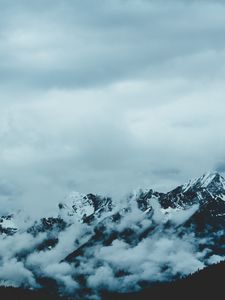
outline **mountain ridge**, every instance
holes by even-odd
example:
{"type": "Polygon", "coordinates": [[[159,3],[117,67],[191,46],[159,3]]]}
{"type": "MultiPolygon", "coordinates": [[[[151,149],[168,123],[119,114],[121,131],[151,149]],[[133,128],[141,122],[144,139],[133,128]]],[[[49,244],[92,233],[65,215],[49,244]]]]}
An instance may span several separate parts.
{"type": "Polygon", "coordinates": [[[165,282],[180,278],[214,263],[225,259],[225,203],[224,199],[225,191],[225,180],[219,173],[213,172],[204,175],[172,190],[167,193],[160,193],[150,189],[146,191],[140,190],[130,194],[118,207],[111,198],[92,194],[81,194],[73,191],[65,200],[59,203],[58,212],[51,217],[43,217],[32,223],[29,219],[22,214],[4,216],[0,217],[0,236],[2,247],[0,244],[0,284],[10,284],[21,287],[38,287],[47,288],[49,280],[54,288],[69,294],[76,291],[78,299],[90,298],[94,290],[98,294],[104,289],[119,291],[127,291],[138,290],[142,288],[142,282],[165,282]],[[11,265],[20,266],[23,277],[18,279],[13,273],[9,273],[8,269],[11,265]],[[23,220],[19,221],[21,228],[16,223],[21,215],[23,220]],[[15,245],[15,249],[9,249],[11,243],[15,245]],[[3,249],[7,249],[9,253],[5,253],[3,249]]]}

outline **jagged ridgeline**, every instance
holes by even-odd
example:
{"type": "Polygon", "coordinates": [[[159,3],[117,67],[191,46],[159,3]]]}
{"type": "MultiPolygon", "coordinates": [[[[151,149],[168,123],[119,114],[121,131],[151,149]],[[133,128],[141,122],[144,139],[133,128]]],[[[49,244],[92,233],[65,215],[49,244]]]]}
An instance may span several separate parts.
{"type": "Polygon", "coordinates": [[[225,180],[219,173],[208,173],[167,193],[161,193],[151,190],[138,190],[119,203],[115,203],[110,197],[103,197],[91,194],[86,195],[74,192],[58,205],[58,212],[34,221],[23,212],[12,212],[0,217],[0,281],[2,286],[12,286],[16,287],[51,290],[61,295],[76,295],[76,299],[82,299],[100,295],[105,291],[112,293],[123,292],[123,293],[140,291],[152,284],[170,282],[181,278],[223,260],[225,255],[225,180]]]}

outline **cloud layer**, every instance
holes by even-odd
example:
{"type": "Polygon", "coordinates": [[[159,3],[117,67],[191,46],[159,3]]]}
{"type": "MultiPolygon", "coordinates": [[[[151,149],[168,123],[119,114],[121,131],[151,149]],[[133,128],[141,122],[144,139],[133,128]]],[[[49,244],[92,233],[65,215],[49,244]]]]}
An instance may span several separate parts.
{"type": "Polygon", "coordinates": [[[150,187],[161,190],[167,190],[188,179],[200,175],[207,170],[224,170],[225,149],[224,90],[225,22],[224,18],[225,8],[223,1],[160,1],[134,0],[128,1],[116,0],[91,2],[87,1],[40,1],[36,3],[25,0],[18,2],[0,0],[0,150],[0,200],[21,206],[41,212],[52,209],[64,196],[71,189],[87,192],[108,193],[118,197],[137,186],[150,187]]]}

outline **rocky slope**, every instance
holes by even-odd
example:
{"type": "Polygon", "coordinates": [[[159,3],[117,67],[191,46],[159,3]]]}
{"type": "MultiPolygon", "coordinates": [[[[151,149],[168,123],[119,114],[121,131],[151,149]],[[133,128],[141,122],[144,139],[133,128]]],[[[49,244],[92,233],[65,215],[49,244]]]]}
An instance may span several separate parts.
{"type": "Polygon", "coordinates": [[[225,255],[225,180],[219,173],[208,173],[177,188],[167,193],[159,193],[151,189],[146,191],[140,190],[131,194],[118,205],[114,204],[111,198],[90,194],[86,195],[73,192],[62,202],[58,206],[58,214],[49,217],[45,217],[32,223],[28,217],[21,214],[12,214],[0,217],[0,284],[5,285],[43,287],[49,286],[64,293],[70,294],[75,292],[78,298],[91,297],[94,290],[97,295],[104,289],[115,291],[137,290],[143,287],[148,282],[169,281],[187,275],[197,270],[224,259],[225,255]],[[17,268],[17,275],[12,271],[17,268]]]}

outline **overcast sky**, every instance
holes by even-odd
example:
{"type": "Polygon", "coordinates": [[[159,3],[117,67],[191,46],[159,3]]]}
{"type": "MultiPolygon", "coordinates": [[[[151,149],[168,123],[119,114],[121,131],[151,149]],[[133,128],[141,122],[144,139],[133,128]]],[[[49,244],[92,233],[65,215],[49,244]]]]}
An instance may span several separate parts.
{"type": "Polygon", "coordinates": [[[151,187],[162,192],[210,170],[225,171],[225,1],[189,0],[170,1],[132,0],[0,0],[0,201],[5,204],[25,206],[30,209],[48,210],[55,206],[69,191],[74,190],[112,195],[117,198],[136,187],[151,187]]]}

